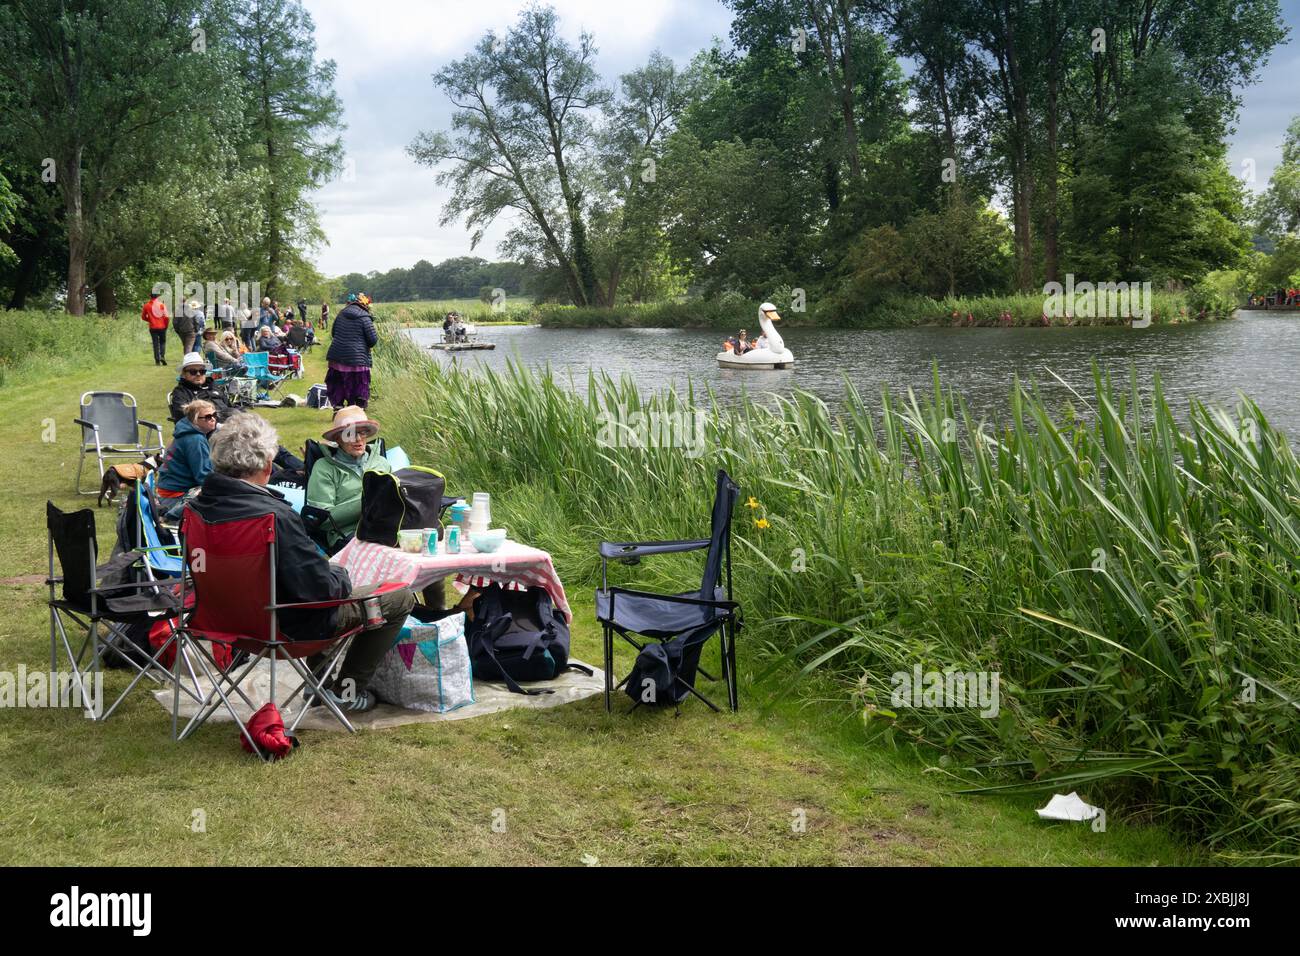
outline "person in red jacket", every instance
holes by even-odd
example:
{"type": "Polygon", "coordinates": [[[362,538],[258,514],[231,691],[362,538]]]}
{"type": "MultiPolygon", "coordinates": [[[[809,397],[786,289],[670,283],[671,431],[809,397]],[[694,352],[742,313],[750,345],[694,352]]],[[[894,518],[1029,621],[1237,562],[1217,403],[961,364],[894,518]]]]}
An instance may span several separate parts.
{"type": "Polygon", "coordinates": [[[166,345],[166,332],[170,323],[170,318],[165,304],[157,292],[153,292],[142,308],[141,319],[148,322],[152,342],[155,365],[166,365],[165,351],[166,345]]]}

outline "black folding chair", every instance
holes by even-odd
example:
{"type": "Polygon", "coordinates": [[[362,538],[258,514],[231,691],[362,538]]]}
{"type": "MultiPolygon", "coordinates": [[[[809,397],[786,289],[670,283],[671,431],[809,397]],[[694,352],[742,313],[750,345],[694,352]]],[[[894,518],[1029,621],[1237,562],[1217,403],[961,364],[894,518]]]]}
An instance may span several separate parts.
{"type": "Polygon", "coordinates": [[[76,479],[76,491],[80,494],[98,494],[99,487],[83,490],[80,482],[86,456],[93,452],[97,458],[101,483],[109,459],[124,459],[139,460],[151,454],[164,451],[159,424],[137,418],[138,409],[136,401],[131,394],[123,392],[92,391],[82,394],[80,401],[80,416],[73,421],[82,427],[81,449],[76,479]],[[141,426],[154,433],[154,442],[140,441],[141,426]]]}
{"type": "Polygon", "coordinates": [[[176,640],[175,628],[160,648],[150,655],[133,644],[125,632],[125,626],[150,619],[179,617],[180,598],[167,586],[154,581],[125,581],[133,565],[144,557],[139,553],[119,554],[102,567],[96,567],[97,547],[94,512],[90,508],[67,514],[47,501],[48,575],[51,652],[51,673],[57,672],[60,643],[67,657],[72,676],[84,701],[100,704],[88,683],[101,668],[106,653],[114,652],[136,671],[135,677],[107,710],[89,715],[98,720],[105,720],[145,676],[158,685],[172,681],[172,672],[159,662],[176,640]],[[86,634],[76,652],[66,624],[70,622],[86,634]],[[55,555],[58,559],[60,575],[55,574],[55,555]]]}
{"type": "MultiPolygon", "coordinates": [[[[742,624],[740,606],[733,600],[730,537],[732,514],[741,490],[724,470],[718,470],[710,538],[661,542],[603,542],[599,547],[602,563],[602,586],[596,593],[597,618],[603,628],[605,668],[605,704],[607,712],[611,710],[611,694],[629,679],[625,677],[615,685],[613,674],[614,637],[616,633],[640,652],[645,645],[631,635],[665,642],[685,634],[691,652],[697,655],[704,642],[716,632],[721,634],[721,663],[731,711],[738,711],[735,641],[742,624]],[[642,556],[690,551],[708,548],[701,585],[697,591],[668,595],[609,586],[607,578],[608,562],[613,559],[636,565],[642,556]],[[725,589],[720,580],[725,570],[725,589]]],[[[679,675],[677,683],[717,712],[720,708],[693,687],[693,673],[688,680],[679,675]]],[[[718,680],[699,668],[699,673],[711,681],[718,680]]]]}

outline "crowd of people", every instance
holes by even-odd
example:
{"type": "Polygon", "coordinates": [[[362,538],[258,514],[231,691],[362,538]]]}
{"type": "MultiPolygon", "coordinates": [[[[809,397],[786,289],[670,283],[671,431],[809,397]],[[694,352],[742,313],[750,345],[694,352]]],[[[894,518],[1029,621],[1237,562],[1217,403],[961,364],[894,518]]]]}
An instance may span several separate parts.
{"type": "Polygon", "coordinates": [[[1250,295],[1247,304],[1248,309],[1259,308],[1300,307],[1300,289],[1288,287],[1277,289],[1270,293],[1255,293],[1250,295]]]}
{"type": "MultiPolygon", "coordinates": [[[[299,315],[279,314],[276,301],[265,298],[256,319],[225,304],[217,309],[217,324],[208,328],[199,302],[186,303],[180,310],[184,321],[171,320],[159,295],[152,295],[141,311],[149,325],[156,364],[165,364],[166,334],[170,324],[184,350],[180,372],[169,397],[169,412],[176,426],[155,478],[160,517],[167,523],[179,522],[187,505],[208,523],[269,514],[275,515],[277,599],[284,603],[313,602],[363,596],[373,589],[353,587],[346,570],[330,563],[328,557],[355,535],[361,514],[362,475],[370,471],[386,473],[392,470],[378,443],[379,424],[367,416],[372,351],[379,340],[365,293],[353,293],[336,318],[327,359],[326,389],[335,414],[322,436],[323,453],[306,476],[303,461],[281,446],[274,428],[261,415],[236,409],[227,399],[220,375],[240,373],[248,351],[307,347],[315,337],[302,298],[297,303],[299,315]],[[269,485],[304,484],[306,507],[327,517],[315,536],[284,496],[269,485]]],[[[358,633],[347,651],[340,673],[324,691],[340,710],[356,712],[372,709],[378,701],[367,685],[414,604],[416,595],[406,589],[379,596],[383,626],[358,633]]],[[[279,618],[284,633],[294,640],[315,640],[353,630],[360,622],[360,605],[350,604],[337,608],[285,611],[279,618]]],[[[442,608],[442,586],[432,586],[422,595],[425,605],[442,608]]],[[[329,304],[321,303],[321,326],[329,322],[329,304]]]]}

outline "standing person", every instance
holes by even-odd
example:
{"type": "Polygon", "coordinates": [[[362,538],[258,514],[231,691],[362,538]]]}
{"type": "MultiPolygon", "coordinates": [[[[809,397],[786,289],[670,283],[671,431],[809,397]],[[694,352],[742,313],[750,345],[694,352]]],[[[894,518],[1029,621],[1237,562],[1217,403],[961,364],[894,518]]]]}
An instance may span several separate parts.
{"type": "Polygon", "coordinates": [[[197,337],[198,329],[196,318],[191,306],[196,304],[182,301],[177,307],[176,315],[172,319],[172,327],[181,342],[183,355],[188,355],[194,351],[193,347],[197,337]]]}
{"type": "Polygon", "coordinates": [[[227,297],[222,305],[218,307],[218,312],[220,327],[219,332],[235,329],[235,311],[232,305],[231,300],[227,297]]]}
{"type": "Polygon", "coordinates": [[[141,318],[148,323],[152,344],[155,365],[166,365],[166,333],[170,320],[165,303],[156,292],[152,292],[149,299],[143,306],[141,318]]]}
{"type": "Polygon", "coordinates": [[[240,338],[246,350],[250,351],[254,350],[254,339],[257,329],[257,318],[249,305],[242,310],[240,325],[240,338]]]}
{"type": "Polygon", "coordinates": [[[300,297],[296,304],[301,322],[305,325],[307,320],[307,303],[304,297],[300,297]]]}
{"type": "Polygon", "coordinates": [[[268,297],[264,297],[261,302],[261,307],[258,318],[257,325],[258,329],[265,326],[271,326],[275,324],[277,312],[276,314],[273,301],[268,297]]]}
{"type": "Polygon", "coordinates": [[[328,366],[325,382],[330,404],[337,409],[351,403],[365,409],[369,399],[371,364],[371,351],[377,343],[378,337],[369,308],[371,299],[364,292],[349,294],[348,303],[336,318],[331,345],[326,357],[328,366]]]}
{"type": "Polygon", "coordinates": [[[327,301],[323,300],[321,304],[320,330],[327,331],[330,311],[327,301]]]}

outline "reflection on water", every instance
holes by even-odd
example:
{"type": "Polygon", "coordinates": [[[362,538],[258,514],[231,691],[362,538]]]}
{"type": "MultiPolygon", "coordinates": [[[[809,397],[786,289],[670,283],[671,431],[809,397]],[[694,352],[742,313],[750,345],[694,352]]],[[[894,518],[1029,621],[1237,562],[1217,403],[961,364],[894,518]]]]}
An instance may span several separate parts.
{"type": "MultiPolygon", "coordinates": [[[[1127,383],[1130,366],[1136,369],[1140,390],[1149,393],[1154,374],[1160,374],[1170,406],[1182,417],[1192,397],[1231,408],[1241,390],[1257,401],[1271,422],[1290,435],[1300,436],[1300,397],[1293,386],[1300,363],[1300,317],[1243,311],[1235,321],[1152,328],[953,329],[937,328],[872,331],[789,328],[782,332],[797,361],[794,369],[782,371],[723,370],[714,360],[722,337],[720,332],[653,329],[599,330],[548,330],[531,327],[483,327],[479,338],[497,343],[496,350],[450,354],[429,350],[438,362],[502,368],[511,357],[533,366],[549,366],[560,376],[583,386],[589,368],[633,376],[643,390],[694,383],[697,390],[711,386],[722,401],[733,400],[746,388],[751,395],[805,389],[835,405],[842,399],[847,379],[872,407],[883,386],[898,394],[929,390],[932,363],[937,363],[943,382],[959,390],[976,418],[1005,421],[1013,376],[1037,383],[1046,400],[1055,404],[1069,399],[1069,391],[1048,370],[1087,396],[1091,389],[1091,361],[1127,383]]],[[[423,329],[410,333],[423,345],[435,340],[435,330],[423,329]]]]}

